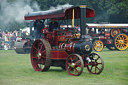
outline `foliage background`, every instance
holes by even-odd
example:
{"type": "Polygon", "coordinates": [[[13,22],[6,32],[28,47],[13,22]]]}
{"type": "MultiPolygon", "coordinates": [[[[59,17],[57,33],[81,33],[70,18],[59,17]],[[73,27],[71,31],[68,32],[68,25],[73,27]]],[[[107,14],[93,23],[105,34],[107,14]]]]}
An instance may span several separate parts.
{"type": "MultiPolygon", "coordinates": [[[[128,0],[22,0],[25,2],[30,2],[29,5],[34,5],[31,3],[36,2],[40,8],[40,10],[47,10],[51,7],[56,7],[58,5],[63,5],[68,3],[75,6],[79,6],[81,4],[86,4],[89,8],[93,8],[95,11],[95,17],[90,19],[87,19],[88,24],[89,23],[98,22],[102,22],[119,23],[128,23],[128,8],[127,3],[128,5],[128,0]]],[[[28,26],[28,22],[23,21],[25,22],[22,22],[22,23],[14,21],[16,22],[11,23],[11,24],[9,23],[3,26],[2,27],[2,23],[0,23],[0,29],[6,30],[4,29],[13,30],[23,28],[26,26],[28,26]]],[[[14,3],[18,1],[19,0],[6,0],[9,4],[14,3]]],[[[0,7],[0,12],[1,10],[1,5],[0,7]]],[[[38,10],[33,10],[36,11],[38,10]]],[[[5,20],[6,22],[6,19],[5,20]]]]}

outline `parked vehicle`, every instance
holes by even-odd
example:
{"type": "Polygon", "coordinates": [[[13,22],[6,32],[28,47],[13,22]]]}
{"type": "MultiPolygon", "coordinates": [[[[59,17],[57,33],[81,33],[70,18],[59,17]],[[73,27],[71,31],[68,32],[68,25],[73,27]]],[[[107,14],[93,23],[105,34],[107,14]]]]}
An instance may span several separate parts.
{"type": "Polygon", "coordinates": [[[128,47],[128,24],[88,24],[89,31],[88,34],[93,38],[93,42],[94,50],[97,51],[102,51],[105,45],[109,50],[118,50],[122,51],[127,49],[128,47]],[[92,30],[93,28],[93,32],[92,30]]]}
{"type": "Polygon", "coordinates": [[[34,41],[33,32],[32,34],[33,21],[31,21],[30,24],[30,35],[26,35],[24,32],[21,34],[21,38],[20,38],[15,42],[14,49],[17,54],[26,54],[30,53],[31,48],[32,44],[34,41]]]}

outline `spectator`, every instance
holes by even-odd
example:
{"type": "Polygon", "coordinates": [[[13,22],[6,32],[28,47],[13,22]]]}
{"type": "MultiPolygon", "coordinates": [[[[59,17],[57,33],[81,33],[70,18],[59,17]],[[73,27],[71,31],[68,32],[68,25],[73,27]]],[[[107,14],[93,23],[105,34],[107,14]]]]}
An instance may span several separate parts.
{"type": "Polygon", "coordinates": [[[44,23],[42,21],[38,20],[37,19],[34,23],[34,37],[35,39],[43,37],[42,36],[41,30],[44,28],[44,23]]]}
{"type": "Polygon", "coordinates": [[[49,25],[49,31],[52,32],[54,28],[55,29],[59,29],[60,27],[58,23],[58,22],[55,21],[55,18],[53,18],[52,17],[51,22],[49,25]]]}
{"type": "Polygon", "coordinates": [[[12,49],[16,40],[16,36],[12,35],[10,38],[10,44],[9,44],[12,49]]]}
{"type": "Polygon", "coordinates": [[[2,37],[5,36],[5,32],[3,30],[2,35],[2,37]]]}
{"type": "Polygon", "coordinates": [[[1,30],[0,32],[0,41],[2,37],[2,35],[1,30]]]}
{"type": "Polygon", "coordinates": [[[13,34],[10,38],[11,41],[16,41],[16,38],[13,34]]]}
{"type": "Polygon", "coordinates": [[[2,48],[1,43],[2,45],[2,34],[0,29],[0,48],[2,48]]]}
{"type": "Polygon", "coordinates": [[[0,39],[0,50],[2,47],[2,41],[0,39]]]}
{"type": "Polygon", "coordinates": [[[7,43],[9,41],[8,36],[9,35],[5,34],[4,39],[7,43]]]}

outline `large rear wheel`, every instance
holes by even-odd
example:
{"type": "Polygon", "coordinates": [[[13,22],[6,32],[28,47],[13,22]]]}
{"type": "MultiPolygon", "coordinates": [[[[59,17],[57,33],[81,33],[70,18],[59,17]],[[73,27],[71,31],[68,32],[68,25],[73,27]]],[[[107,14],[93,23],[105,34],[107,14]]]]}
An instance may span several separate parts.
{"type": "Polygon", "coordinates": [[[120,33],[122,34],[117,34],[119,35],[115,36],[114,40],[114,44],[116,49],[122,51],[122,50],[126,50],[128,46],[128,36],[126,34],[120,33]]]}
{"type": "Polygon", "coordinates": [[[31,49],[31,62],[33,67],[35,71],[46,71],[50,68],[51,62],[51,58],[50,60],[51,54],[51,47],[48,41],[47,41],[43,39],[39,39],[35,41],[34,42],[31,49]]]}

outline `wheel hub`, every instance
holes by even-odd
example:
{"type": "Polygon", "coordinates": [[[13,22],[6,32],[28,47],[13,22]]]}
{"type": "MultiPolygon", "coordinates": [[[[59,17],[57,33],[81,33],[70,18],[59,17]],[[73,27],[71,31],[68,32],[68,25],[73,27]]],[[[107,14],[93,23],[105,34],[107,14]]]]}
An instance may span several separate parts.
{"type": "Polygon", "coordinates": [[[114,31],[114,35],[117,35],[118,32],[116,31],[114,31]]]}
{"type": "Polygon", "coordinates": [[[41,53],[40,52],[37,54],[38,58],[41,58],[41,53]]]}
{"type": "Polygon", "coordinates": [[[97,66],[99,64],[96,62],[92,62],[92,66],[97,66]]]}
{"type": "Polygon", "coordinates": [[[123,44],[125,42],[122,40],[118,40],[119,44],[123,44]]]}
{"type": "Polygon", "coordinates": [[[123,45],[124,41],[123,40],[120,41],[123,45]]]}
{"type": "Polygon", "coordinates": [[[72,63],[71,66],[73,69],[75,67],[75,63],[72,63]]]}
{"type": "Polygon", "coordinates": [[[98,47],[101,46],[99,43],[97,45],[98,47]]]}
{"type": "Polygon", "coordinates": [[[86,51],[89,51],[90,50],[90,46],[88,45],[86,45],[85,48],[86,51]]]}

